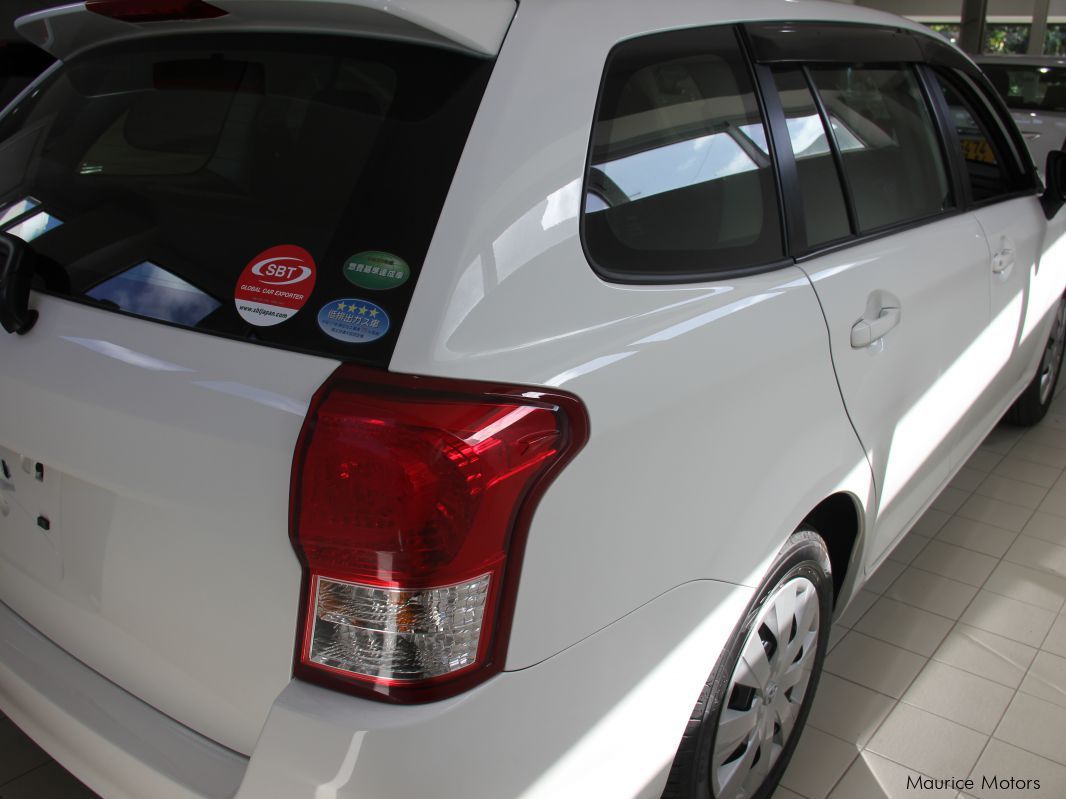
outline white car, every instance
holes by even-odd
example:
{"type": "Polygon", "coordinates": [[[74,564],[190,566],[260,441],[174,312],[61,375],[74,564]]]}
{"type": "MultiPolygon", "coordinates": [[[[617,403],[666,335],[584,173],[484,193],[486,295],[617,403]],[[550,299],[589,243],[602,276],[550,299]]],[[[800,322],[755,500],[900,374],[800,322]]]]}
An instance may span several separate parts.
{"type": "Polygon", "coordinates": [[[976,61],[1007,105],[1015,122],[1021,131],[1037,168],[1042,171],[1049,153],[1063,148],[1066,143],[1066,58],[1027,56],[978,56],[976,61]]]}
{"type": "Polygon", "coordinates": [[[972,62],[917,23],[838,3],[512,0],[91,0],[23,17],[18,30],[61,60],[0,116],[0,621],[0,710],[88,785],[108,799],[500,799],[769,797],[796,746],[818,679],[832,621],[1003,415],[1030,424],[1046,412],[1059,373],[1066,327],[1066,165],[1053,155],[1043,193],[1019,133],[972,62]]]}

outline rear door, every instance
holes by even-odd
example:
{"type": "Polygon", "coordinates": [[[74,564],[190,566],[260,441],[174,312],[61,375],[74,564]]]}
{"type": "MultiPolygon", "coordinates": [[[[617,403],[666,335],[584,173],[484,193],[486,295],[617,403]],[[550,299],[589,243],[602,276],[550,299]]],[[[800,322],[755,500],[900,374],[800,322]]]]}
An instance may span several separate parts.
{"type": "Polygon", "coordinates": [[[988,322],[987,245],[977,220],[960,210],[937,124],[916,64],[917,46],[896,32],[850,26],[839,31],[839,41],[821,32],[811,40],[819,46],[803,52],[784,32],[764,31],[755,37],[756,50],[782,59],[772,70],[788,126],[796,172],[793,207],[803,208],[803,217],[792,220],[792,235],[802,231],[800,264],[816,288],[826,319],[832,355],[844,403],[873,468],[880,503],[867,553],[874,561],[902,532],[947,479],[959,421],[970,403],[970,345],[988,322]],[[786,62],[812,59],[806,67],[786,62]]]}
{"type": "Polygon", "coordinates": [[[233,749],[249,752],[277,693],[290,679],[302,571],[288,539],[289,480],[294,448],[311,396],[341,360],[385,369],[492,65],[491,60],[448,49],[376,38],[219,32],[111,43],[70,60],[0,121],[0,232],[24,242],[39,274],[31,305],[40,318],[25,335],[0,335],[0,601],[81,661],[170,716],[233,749]]]}
{"type": "MultiPolygon", "coordinates": [[[[1050,228],[1037,196],[1037,186],[1020,142],[1009,132],[1010,121],[999,116],[991,97],[974,77],[956,69],[940,68],[930,73],[933,92],[943,101],[955,163],[960,167],[965,198],[989,243],[987,274],[990,302],[990,324],[972,346],[978,353],[979,379],[955,460],[959,463],[977,447],[989,428],[998,420],[1029,375],[1030,366],[1043,348],[1046,331],[1041,321],[1061,291],[1062,275],[1048,275],[1052,263],[1041,264],[1041,254],[1050,228]]],[[[1061,233],[1062,221],[1052,223],[1061,233]]]]}

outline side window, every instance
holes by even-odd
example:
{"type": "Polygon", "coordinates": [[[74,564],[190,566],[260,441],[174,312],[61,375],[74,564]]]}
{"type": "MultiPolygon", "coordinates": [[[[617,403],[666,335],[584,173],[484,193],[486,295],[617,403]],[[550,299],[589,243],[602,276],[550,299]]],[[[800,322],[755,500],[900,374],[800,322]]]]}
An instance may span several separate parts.
{"type": "Polygon", "coordinates": [[[767,136],[749,73],[732,27],[661,33],[617,45],[609,57],[593,129],[583,217],[585,244],[593,264],[608,273],[647,278],[662,275],[702,274],[766,264],[784,257],[784,249],[775,180],[767,145],[767,136]]]}
{"type": "Polygon", "coordinates": [[[965,171],[972,198],[975,202],[982,202],[1011,193],[1020,187],[1008,168],[1002,140],[993,133],[994,129],[978,110],[980,102],[958,76],[950,79],[938,72],[935,77],[945,99],[965,166],[965,171]]]}
{"type": "MultiPolygon", "coordinates": [[[[851,232],[840,175],[834,160],[827,131],[802,70],[792,67],[774,71],[774,80],[785,114],[789,138],[795,158],[803,207],[807,246],[814,247],[849,236],[851,232]]],[[[848,151],[862,149],[862,142],[838,119],[831,117],[831,124],[841,150],[848,151]]]]}
{"type": "Polygon", "coordinates": [[[936,214],[954,204],[935,126],[912,67],[902,64],[897,66],[836,66],[811,68],[810,74],[833,125],[860,232],[866,232],[936,214]]]}

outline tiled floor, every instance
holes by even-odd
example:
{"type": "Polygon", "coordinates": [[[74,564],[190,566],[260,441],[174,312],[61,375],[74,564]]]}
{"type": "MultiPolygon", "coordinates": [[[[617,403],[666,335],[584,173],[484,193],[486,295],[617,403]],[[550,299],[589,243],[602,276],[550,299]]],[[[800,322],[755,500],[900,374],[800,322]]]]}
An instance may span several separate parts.
{"type": "Polygon", "coordinates": [[[830,652],[807,729],[775,799],[877,799],[1066,797],[1066,398],[1060,392],[1048,417],[1032,431],[1004,426],[996,429],[873,578],[833,629],[830,652]],[[915,777],[974,781],[969,789],[907,787],[915,777]],[[1039,787],[995,786],[983,780],[1039,780],[1039,787]]]}
{"type": "MultiPolygon", "coordinates": [[[[970,799],[1066,797],[1066,442],[1066,392],[1060,392],[1047,419],[1031,431],[1003,426],[997,428],[858,596],[832,632],[831,649],[808,726],[775,799],[925,799],[931,797],[970,799]],[[974,779],[973,790],[908,788],[908,779],[918,777],[974,779]],[[1039,790],[981,786],[984,779],[1040,780],[1039,790]]],[[[0,799],[86,799],[94,796],[0,715],[0,799]]]]}

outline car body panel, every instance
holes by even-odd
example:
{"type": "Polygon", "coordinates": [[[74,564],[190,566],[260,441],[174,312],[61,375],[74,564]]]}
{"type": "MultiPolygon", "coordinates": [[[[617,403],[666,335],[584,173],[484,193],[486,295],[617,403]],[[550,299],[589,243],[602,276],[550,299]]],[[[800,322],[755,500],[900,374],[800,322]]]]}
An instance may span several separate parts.
{"type": "Polygon", "coordinates": [[[230,748],[250,752],[273,699],[289,679],[301,573],[287,535],[288,492],[292,454],[311,395],[336,366],[335,361],[209,337],[40,294],[33,301],[41,319],[28,336],[0,336],[0,442],[21,457],[2,493],[14,511],[0,522],[0,583],[3,602],[67,651],[153,706],[230,748]],[[21,468],[22,457],[43,465],[43,482],[21,468]],[[41,514],[51,521],[46,532],[35,523],[41,514]]]}

